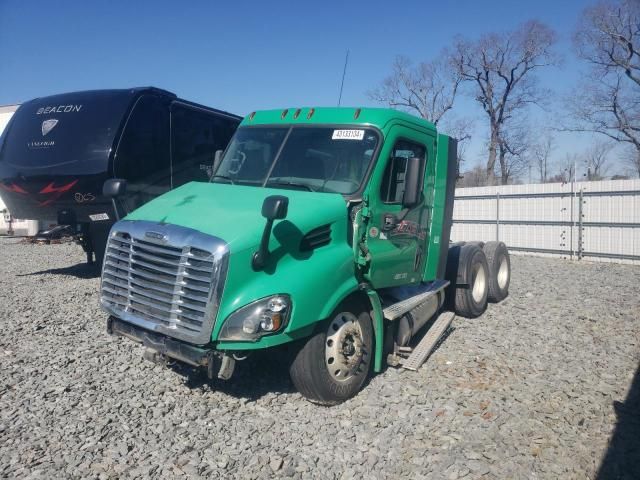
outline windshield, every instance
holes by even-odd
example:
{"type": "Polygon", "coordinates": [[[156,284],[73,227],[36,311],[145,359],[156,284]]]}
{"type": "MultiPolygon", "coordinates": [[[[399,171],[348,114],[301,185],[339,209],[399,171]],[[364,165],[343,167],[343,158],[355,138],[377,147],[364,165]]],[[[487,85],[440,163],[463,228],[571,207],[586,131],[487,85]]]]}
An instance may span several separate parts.
{"type": "Polygon", "coordinates": [[[243,127],[237,130],[215,174],[212,178],[213,182],[231,182],[239,184],[298,189],[345,194],[352,194],[358,190],[365,176],[378,142],[378,135],[373,129],[340,129],[329,127],[300,127],[243,127]]]}

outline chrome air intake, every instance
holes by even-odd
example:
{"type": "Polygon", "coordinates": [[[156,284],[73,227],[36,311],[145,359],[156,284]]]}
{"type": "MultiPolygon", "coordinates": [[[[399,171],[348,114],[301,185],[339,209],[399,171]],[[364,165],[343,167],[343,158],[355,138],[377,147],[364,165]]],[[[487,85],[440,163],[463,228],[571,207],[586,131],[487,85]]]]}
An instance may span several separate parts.
{"type": "Polygon", "coordinates": [[[103,266],[101,286],[101,305],[109,314],[140,327],[195,344],[205,344],[209,342],[217,313],[226,275],[228,259],[228,248],[223,240],[191,229],[168,224],[140,221],[122,221],[115,224],[110,232],[103,266]]]}

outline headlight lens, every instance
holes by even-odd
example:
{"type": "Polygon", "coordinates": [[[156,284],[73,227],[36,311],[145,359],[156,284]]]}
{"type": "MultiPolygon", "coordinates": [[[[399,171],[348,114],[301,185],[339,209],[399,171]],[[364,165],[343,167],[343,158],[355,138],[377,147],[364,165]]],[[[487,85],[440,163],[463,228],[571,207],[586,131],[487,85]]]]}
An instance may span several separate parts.
{"type": "Polygon", "coordinates": [[[261,337],[282,330],[288,321],[291,310],[291,305],[290,298],[285,295],[276,295],[259,300],[239,309],[230,315],[224,323],[220,332],[218,339],[222,341],[256,341],[261,337]]]}

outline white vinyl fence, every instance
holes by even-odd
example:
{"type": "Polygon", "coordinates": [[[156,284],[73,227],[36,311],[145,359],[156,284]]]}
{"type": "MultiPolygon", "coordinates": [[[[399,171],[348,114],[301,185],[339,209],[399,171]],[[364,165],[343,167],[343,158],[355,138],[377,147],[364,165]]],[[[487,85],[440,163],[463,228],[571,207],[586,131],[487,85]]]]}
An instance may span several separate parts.
{"type": "Polygon", "coordinates": [[[640,264],[640,180],[614,180],[610,181],[496,186],[456,189],[451,237],[452,241],[489,240],[502,240],[514,252],[555,256],[576,259],[640,264]]]}

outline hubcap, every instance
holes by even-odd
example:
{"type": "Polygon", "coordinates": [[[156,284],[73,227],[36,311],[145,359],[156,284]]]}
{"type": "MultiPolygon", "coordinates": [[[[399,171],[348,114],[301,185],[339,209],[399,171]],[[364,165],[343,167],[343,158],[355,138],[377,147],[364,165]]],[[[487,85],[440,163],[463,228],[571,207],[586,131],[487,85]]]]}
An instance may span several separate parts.
{"type": "Polygon", "coordinates": [[[326,334],[325,347],[325,363],[330,374],[335,380],[342,381],[346,381],[358,374],[365,354],[363,342],[363,333],[356,316],[349,312],[341,312],[331,322],[326,334]]]}
{"type": "Polygon", "coordinates": [[[500,264],[497,276],[497,282],[501,290],[506,286],[509,276],[509,272],[507,260],[505,256],[501,256],[500,264]]]}
{"type": "Polygon", "coordinates": [[[478,263],[473,267],[472,278],[472,297],[476,303],[482,301],[486,288],[486,273],[483,267],[482,263],[478,263]]]}

